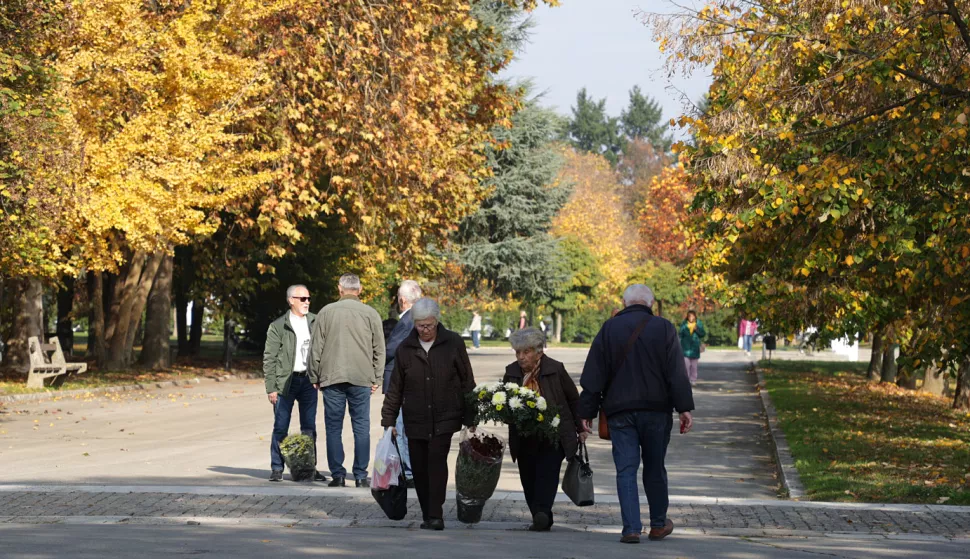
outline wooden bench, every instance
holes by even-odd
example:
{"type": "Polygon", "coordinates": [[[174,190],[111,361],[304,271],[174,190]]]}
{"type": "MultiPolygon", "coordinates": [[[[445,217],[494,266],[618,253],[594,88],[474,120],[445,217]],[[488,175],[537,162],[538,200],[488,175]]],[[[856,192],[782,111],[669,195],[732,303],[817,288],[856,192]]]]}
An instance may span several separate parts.
{"type": "Polygon", "coordinates": [[[46,386],[56,387],[61,385],[67,378],[87,371],[87,363],[67,363],[57,337],[51,337],[51,343],[45,344],[40,342],[40,338],[32,336],[28,338],[30,363],[28,373],[27,388],[42,388],[46,386]]]}

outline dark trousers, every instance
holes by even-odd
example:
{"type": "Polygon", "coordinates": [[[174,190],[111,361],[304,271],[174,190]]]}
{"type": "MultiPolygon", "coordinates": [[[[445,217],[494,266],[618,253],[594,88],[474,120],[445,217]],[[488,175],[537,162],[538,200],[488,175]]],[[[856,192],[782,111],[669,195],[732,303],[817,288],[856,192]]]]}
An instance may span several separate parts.
{"type": "Polygon", "coordinates": [[[449,474],[447,458],[450,450],[453,434],[437,435],[430,439],[409,439],[411,466],[414,477],[415,488],[423,515],[423,520],[436,519],[443,519],[443,505],[446,498],[446,493],[449,474]]]}
{"type": "Polygon", "coordinates": [[[642,481],[649,505],[651,528],[664,527],[668,507],[668,480],[664,462],[673,424],[672,414],[668,412],[640,411],[627,411],[608,416],[614,460],[617,472],[616,482],[623,524],[623,536],[642,532],[637,474],[642,459],[643,467],[642,481]]]}
{"type": "Polygon", "coordinates": [[[545,512],[552,520],[552,508],[558,491],[561,467],[565,457],[562,447],[558,442],[554,444],[530,438],[522,438],[517,457],[517,463],[521,482],[530,513],[534,515],[539,512],[545,512]]]}
{"type": "Polygon", "coordinates": [[[279,393],[276,405],[274,407],[274,425],[271,442],[271,469],[276,470],[284,470],[284,463],[280,449],[280,444],[287,436],[291,420],[294,403],[298,403],[301,433],[310,436],[316,442],[317,435],[315,426],[318,401],[317,391],[309,380],[306,374],[300,375],[294,374],[287,393],[279,393]]]}
{"type": "Polygon", "coordinates": [[[326,432],[326,442],[328,462],[331,475],[335,478],[345,478],[347,473],[344,465],[345,455],[342,438],[343,422],[347,409],[349,411],[354,439],[354,457],[352,469],[355,480],[363,480],[367,478],[367,469],[370,457],[370,410],[371,388],[367,386],[357,386],[346,383],[327,386],[322,389],[326,432]]]}

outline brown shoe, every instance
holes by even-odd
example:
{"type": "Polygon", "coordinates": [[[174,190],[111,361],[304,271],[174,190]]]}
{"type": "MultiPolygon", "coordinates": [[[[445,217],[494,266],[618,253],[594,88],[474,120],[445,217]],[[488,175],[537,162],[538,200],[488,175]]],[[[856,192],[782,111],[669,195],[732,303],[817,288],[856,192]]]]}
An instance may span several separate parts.
{"type": "Polygon", "coordinates": [[[668,518],[665,523],[664,527],[660,528],[651,528],[648,536],[649,540],[653,541],[657,541],[661,540],[672,533],[674,526],[671,520],[668,518]]]}
{"type": "Polygon", "coordinates": [[[640,533],[634,533],[622,536],[620,540],[621,543],[630,544],[640,544],[640,533]]]}

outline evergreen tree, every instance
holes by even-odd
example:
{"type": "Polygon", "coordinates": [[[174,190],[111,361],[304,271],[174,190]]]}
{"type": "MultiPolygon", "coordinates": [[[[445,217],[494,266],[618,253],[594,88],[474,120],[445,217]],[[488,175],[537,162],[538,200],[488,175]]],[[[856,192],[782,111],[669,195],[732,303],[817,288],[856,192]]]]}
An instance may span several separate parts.
{"type": "Polygon", "coordinates": [[[664,153],[669,152],[673,139],[669,133],[667,124],[663,119],[662,107],[652,97],[643,94],[639,86],[634,86],[629,95],[630,100],[628,108],[622,111],[620,119],[622,123],[624,135],[630,140],[641,139],[647,141],[658,150],[664,153]]]}
{"type": "Polygon", "coordinates": [[[577,150],[603,155],[612,165],[616,164],[625,144],[625,140],[622,135],[620,119],[607,116],[605,107],[606,99],[596,100],[588,95],[586,88],[582,88],[577,95],[576,107],[572,107],[572,117],[568,124],[568,140],[577,150]]]}
{"type": "Polygon", "coordinates": [[[459,259],[472,281],[484,280],[497,294],[510,295],[532,304],[546,301],[561,281],[559,267],[552,265],[556,254],[556,241],[547,235],[553,218],[568,199],[570,188],[556,181],[563,161],[552,143],[562,129],[562,121],[554,112],[540,107],[533,98],[513,117],[511,128],[496,128],[494,132],[497,148],[488,148],[488,161],[493,174],[486,182],[493,192],[476,213],[464,220],[456,233],[455,240],[461,247],[459,259]]]}

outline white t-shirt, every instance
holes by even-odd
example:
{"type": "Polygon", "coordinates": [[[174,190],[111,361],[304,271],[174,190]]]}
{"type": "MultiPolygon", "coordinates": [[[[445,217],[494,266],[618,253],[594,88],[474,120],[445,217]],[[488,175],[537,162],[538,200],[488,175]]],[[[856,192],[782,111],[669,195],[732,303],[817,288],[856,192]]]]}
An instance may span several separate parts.
{"type": "Polygon", "coordinates": [[[422,340],[419,339],[419,342],[422,347],[426,353],[429,353],[430,349],[435,341],[426,342],[422,340]]]}
{"type": "Polygon", "coordinates": [[[470,331],[482,331],[481,315],[477,316],[473,316],[472,322],[469,328],[470,331]]]}
{"type": "Polygon", "coordinates": [[[311,336],[306,316],[299,317],[291,311],[289,314],[289,321],[296,335],[296,346],[295,357],[293,367],[293,372],[305,372],[307,369],[307,362],[309,354],[311,336]]]}

